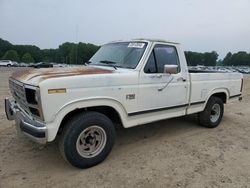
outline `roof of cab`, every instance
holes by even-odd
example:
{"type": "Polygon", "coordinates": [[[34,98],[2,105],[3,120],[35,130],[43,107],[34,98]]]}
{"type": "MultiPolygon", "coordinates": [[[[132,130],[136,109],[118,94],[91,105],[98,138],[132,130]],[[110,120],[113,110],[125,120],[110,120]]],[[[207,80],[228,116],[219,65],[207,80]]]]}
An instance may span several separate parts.
{"type": "Polygon", "coordinates": [[[137,39],[132,39],[135,40],[147,41],[152,42],[162,42],[166,43],[179,44],[179,43],[168,41],[161,39],[155,39],[143,38],[139,38],[137,39]]]}
{"type": "Polygon", "coordinates": [[[181,43],[172,42],[160,39],[156,39],[142,38],[136,38],[138,39],[126,40],[119,40],[113,41],[110,43],[121,42],[126,42],[135,41],[150,42],[161,42],[165,43],[176,44],[177,45],[181,43]]]}

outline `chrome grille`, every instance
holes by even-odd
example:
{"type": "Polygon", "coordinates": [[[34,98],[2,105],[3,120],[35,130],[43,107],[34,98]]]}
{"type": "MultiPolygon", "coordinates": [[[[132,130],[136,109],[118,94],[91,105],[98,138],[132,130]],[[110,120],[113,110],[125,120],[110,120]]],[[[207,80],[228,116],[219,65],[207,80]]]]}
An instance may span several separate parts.
{"type": "Polygon", "coordinates": [[[10,90],[12,94],[12,95],[16,101],[20,106],[21,108],[27,112],[29,112],[27,103],[26,102],[25,90],[22,83],[15,80],[11,80],[10,78],[9,82],[10,90]]]}

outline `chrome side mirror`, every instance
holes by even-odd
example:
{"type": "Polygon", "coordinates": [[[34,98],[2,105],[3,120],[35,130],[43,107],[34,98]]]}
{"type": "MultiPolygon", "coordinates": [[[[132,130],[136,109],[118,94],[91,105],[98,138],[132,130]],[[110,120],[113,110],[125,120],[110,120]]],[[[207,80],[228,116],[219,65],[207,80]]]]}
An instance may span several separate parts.
{"type": "Polygon", "coordinates": [[[178,65],[164,65],[164,73],[175,74],[179,73],[178,72],[178,65]]]}

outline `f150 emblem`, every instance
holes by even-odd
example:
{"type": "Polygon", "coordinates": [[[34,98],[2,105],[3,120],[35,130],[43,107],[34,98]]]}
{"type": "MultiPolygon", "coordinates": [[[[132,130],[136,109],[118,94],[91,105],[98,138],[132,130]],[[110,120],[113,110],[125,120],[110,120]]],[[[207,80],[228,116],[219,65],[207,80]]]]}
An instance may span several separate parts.
{"type": "Polygon", "coordinates": [[[126,96],[126,100],[131,100],[135,99],[135,94],[127,94],[126,96]]]}

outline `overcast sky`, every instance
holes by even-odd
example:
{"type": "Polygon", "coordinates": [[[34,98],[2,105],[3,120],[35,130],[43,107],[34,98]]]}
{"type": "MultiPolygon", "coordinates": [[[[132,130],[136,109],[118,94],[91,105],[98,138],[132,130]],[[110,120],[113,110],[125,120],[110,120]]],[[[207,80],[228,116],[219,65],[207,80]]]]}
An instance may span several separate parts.
{"type": "Polygon", "coordinates": [[[158,38],[182,43],[185,50],[202,52],[216,50],[222,59],[228,51],[234,52],[239,51],[246,51],[250,52],[250,0],[162,0],[153,0],[149,1],[141,0],[57,0],[0,0],[0,37],[15,44],[29,44],[36,45],[41,48],[56,48],[62,43],[66,41],[75,42],[87,42],[99,45],[110,41],[122,39],[145,38],[158,38]]]}

